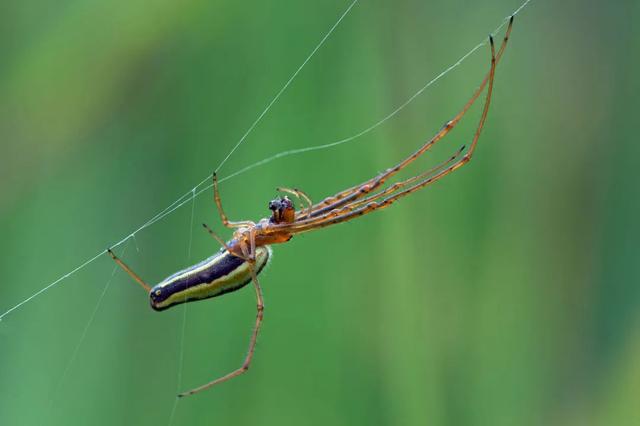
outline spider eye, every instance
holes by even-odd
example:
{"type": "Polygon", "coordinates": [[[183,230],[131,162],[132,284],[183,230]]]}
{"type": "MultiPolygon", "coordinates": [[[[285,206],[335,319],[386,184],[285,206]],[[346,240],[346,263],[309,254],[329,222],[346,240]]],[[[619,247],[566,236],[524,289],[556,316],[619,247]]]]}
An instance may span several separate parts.
{"type": "Polygon", "coordinates": [[[268,207],[270,210],[275,211],[279,209],[281,205],[281,201],[276,199],[269,202],[268,207]]]}

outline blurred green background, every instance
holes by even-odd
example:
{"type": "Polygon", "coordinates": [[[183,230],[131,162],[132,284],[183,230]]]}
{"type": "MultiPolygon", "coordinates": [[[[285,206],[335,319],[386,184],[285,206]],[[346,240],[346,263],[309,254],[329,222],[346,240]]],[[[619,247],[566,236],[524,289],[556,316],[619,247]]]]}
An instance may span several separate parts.
{"type": "MultiPolygon", "coordinates": [[[[300,236],[276,249],[274,261],[261,276],[266,300],[265,323],[250,373],[212,390],[178,402],[173,425],[639,425],[640,362],[639,147],[637,125],[640,33],[631,24],[640,10],[638,1],[533,1],[516,19],[512,41],[498,69],[493,106],[474,161],[467,167],[386,210],[347,224],[300,236]]],[[[263,2],[138,0],[109,2],[6,0],[0,6],[0,228],[2,232],[0,311],[6,310],[133,231],[206,176],[220,162],[348,5],[348,0],[263,2]]],[[[168,425],[177,388],[186,390],[238,367],[244,356],[256,310],[250,289],[157,314],[149,308],[146,295],[124,274],[104,255],[0,322],[0,425],[168,425]]],[[[521,4],[519,0],[400,2],[376,0],[358,4],[220,172],[223,177],[279,151],[327,143],[357,133],[384,116],[475,45],[521,4]]],[[[317,200],[372,176],[412,152],[466,101],[488,69],[489,50],[485,46],[385,125],[347,145],[279,160],[225,182],[220,191],[232,219],[259,219],[278,186],[300,187],[317,200]]],[[[217,218],[209,191],[119,247],[126,261],[151,283],[218,250],[215,242],[199,226],[204,221],[228,237],[217,218]]],[[[480,113],[476,106],[457,129],[402,176],[408,176],[437,163],[469,141],[480,113]]]]}

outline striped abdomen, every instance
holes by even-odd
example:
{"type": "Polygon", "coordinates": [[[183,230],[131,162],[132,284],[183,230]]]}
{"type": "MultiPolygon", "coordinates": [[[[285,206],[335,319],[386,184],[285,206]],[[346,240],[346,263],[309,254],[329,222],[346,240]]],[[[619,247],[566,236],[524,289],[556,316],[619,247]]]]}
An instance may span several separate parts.
{"type": "MultiPolygon", "coordinates": [[[[150,290],[150,302],[152,308],[159,311],[181,303],[214,297],[240,289],[251,281],[251,275],[248,263],[242,259],[230,254],[227,250],[222,250],[213,256],[197,264],[176,273],[165,279],[150,290]]],[[[269,246],[261,246],[256,248],[256,273],[260,273],[271,258],[271,250],[269,246]]]]}

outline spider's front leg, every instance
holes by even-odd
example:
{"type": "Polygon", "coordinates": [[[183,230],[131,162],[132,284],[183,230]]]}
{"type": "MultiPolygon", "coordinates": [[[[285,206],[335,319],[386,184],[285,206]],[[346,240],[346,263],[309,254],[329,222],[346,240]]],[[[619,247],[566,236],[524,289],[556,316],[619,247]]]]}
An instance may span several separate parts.
{"type": "MultiPolygon", "coordinates": [[[[387,180],[406,167],[427,151],[446,136],[457,124],[476,101],[491,79],[491,70],[484,78],[471,97],[459,112],[450,120],[427,142],[417,151],[393,167],[388,169],[376,176],[360,184],[347,189],[327,198],[310,208],[311,214],[299,218],[306,220],[312,217],[317,218],[329,213],[363,197],[382,186],[387,180]]],[[[505,50],[513,27],[514,16],[511,16],[501,45],[498,52],[494,56],[494,61],[497,65],[505,50]]],[[[472,144],[470,151],[476,146],[472,144]]]]}
{"type": "MultiPolygon", "coordinates": [[[[275,226],[280,230],[294,234],[308,231],[344,222],[374,211],[386,208],[399,199],[429,185],[434,183],[463,166],[471,160],[487,117],[492,97],[497,59],[493,37],[490,36],[491,65],[488,77],[488,88],[481,116],[468,151],[460,158],[464,147],[444,163],[432,169],[436,174],[429,172],[408,179],[395,184],[389,188],[360,201],[354,201],[343,206],[339,209],[334,209],[315,218],[298,221],[292,224],[281,224],[275,226]]],[[[325,208],[314,210],[314,214],[321,212],[325,208]]],[[[502,46],[506,45],[506,36],[502,46]]]]}

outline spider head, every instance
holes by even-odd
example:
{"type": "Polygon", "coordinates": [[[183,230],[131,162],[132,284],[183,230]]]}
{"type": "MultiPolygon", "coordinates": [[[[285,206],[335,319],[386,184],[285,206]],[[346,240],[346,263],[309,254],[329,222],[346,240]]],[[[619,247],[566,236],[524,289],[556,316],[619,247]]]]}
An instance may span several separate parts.
{"type": "Polygon", "coordinates": [[[269,208],[272,212],[272,215],[270,219],[271,222],[276,224],[283,223],[290,223],[294,222],[295,218],[295,209],[292,201],[288,197],[284,196],[285,197],[279,197],[269,202],[269,208]]]}

